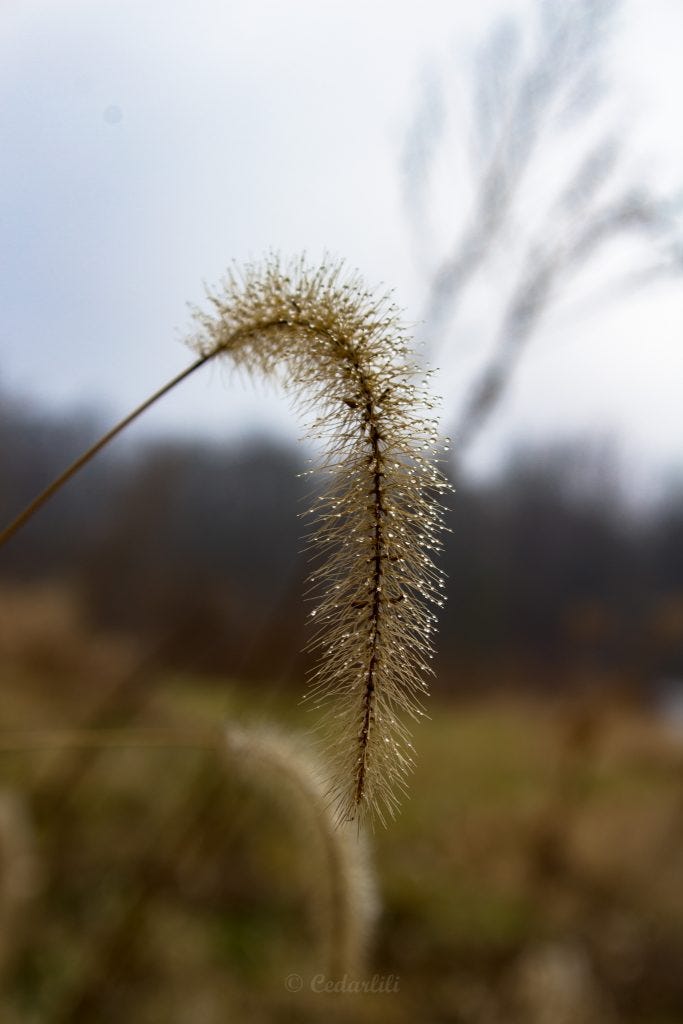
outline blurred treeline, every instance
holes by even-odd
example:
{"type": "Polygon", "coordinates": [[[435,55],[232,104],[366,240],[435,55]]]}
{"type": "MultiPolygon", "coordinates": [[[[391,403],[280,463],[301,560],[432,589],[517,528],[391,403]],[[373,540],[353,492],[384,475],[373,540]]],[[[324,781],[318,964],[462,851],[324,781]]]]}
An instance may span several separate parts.
{"type": "MultiPolygon", "coordinates": [[[[78,594],[91,628],[130,634],[153,645],[162,664],[198,672],[231,674],[238,678],[294,676],[297,687],[307,658],[299,652],[305,643],[305,513],[315,478],[300,476],[308,453],[262,437],[235,445],[167,439],[137,444],[127,439],[99,457],[1,552],[0,582],[63,582],[78,594]]],[[[495,479],[476,484],[461,474],[450,502],[445,562],[449,599],[441,615],[436,685],[463,693],[495,684],[496,679],[553,691],[590,684],[618,685],[639,696],[652,695],[659,683],[683,674],[683,502],[676,492],[642,510],[628,498],[609,447],[578,443],[521,450],[495,479]]],[[[5,398],[0,406],[0,517],[4,524],[97,436],[101,425],[92,419],[47,417],[5,398]]]]}

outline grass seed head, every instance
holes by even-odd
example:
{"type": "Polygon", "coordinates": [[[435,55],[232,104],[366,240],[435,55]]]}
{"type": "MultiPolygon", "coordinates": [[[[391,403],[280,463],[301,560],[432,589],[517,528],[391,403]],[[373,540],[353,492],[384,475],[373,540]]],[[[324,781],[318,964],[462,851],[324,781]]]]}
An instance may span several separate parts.
{"type": "Polygon", "coordinates": [[[209,294],[211,312],[197,312],[198,331],[190,343],[200,356],[223,356],[249,371],[278,376],[304,413],[315,412],[309,433],[321,444],[317,472],[324,484],[310,510],[315,567],[310,578],[316,605],[311,614],[313,632],[309,647],[320,655],[310,679],[307,701],[323,711],[322,725],[329,756],[328,795],[337,821],[360,820],[372,812],[382,823],[396,814],[414,758],[407,721],[422,716],[435,621],[433,608],[442,604],[442,576],[433,559],[443,525],[439,497],[449,488],[435,461],[441,446],[425,375],[412,359],[409,339],[389,297],[376,297],[338,263],[309,270],[302,259],[288,265],[273,257],[265,266],[230,272],[218,291],[209,294]]]}

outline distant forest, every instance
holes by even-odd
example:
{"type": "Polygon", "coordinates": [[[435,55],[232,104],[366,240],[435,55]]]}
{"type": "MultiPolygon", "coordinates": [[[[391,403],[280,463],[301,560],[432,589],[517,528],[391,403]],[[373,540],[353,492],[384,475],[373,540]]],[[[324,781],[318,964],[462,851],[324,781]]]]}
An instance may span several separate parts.
{"type": "MultiPolygon", "coordinates": [[[[240,446],[170,440],[134,445],[124,440],[93,463],[0,552],[0,583],[58,581],[76,589],[91,628],[120,631],[156,643],[162,664],[207,673],[229,673],[238,678],[291,677],[298,687],[307,662],[305,580],[307,571],[305,508],[316,478],[300,477],[306,453],[260,437],[240,446]]],[[[611,468],[591,445],[576,444],[520,452],[496,479],[480,485],[458,478],[451,496],[444,565],[448,574],[448,602],[441,614],[435,688],[466,692],[497,685],[528,685],[554,690],[584,685],[618,686],[637,695],[649,695],[667,680],[683,677],[683,495],[674,493],[643,514],[626,507],[611,468]]],[[[98,435],[99,424],[82,419],[45,417],[5,399],[0,404],[0,519],[5,523],[98,435]]]]}

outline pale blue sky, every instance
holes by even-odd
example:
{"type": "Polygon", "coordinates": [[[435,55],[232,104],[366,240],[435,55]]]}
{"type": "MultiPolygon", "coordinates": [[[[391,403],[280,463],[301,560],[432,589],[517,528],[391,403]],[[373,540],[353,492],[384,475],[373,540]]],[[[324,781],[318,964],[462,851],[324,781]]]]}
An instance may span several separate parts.
{"type": "MultiPolygon", "coordinates": [[[[0,232],[0,385],[52,406],[98,408],[109,421],[187,362],[181,339],[188,326],[187,301],[202,301],[202,280],[213,283],[232,259],[256,258],[271,249],[319,257],[327,249],[361,270],[370,283],[392,286],[410,321],[419,319],[424,292],[401,199],[400,155],[421,79],[429,65],[455,81],[453,70],[497,13],[528,6],[488,0],[473,5],[434,0],[411,3],[365,0],[250,0],[136,0],[25,0],[3,4],[0,14],[0,232]]],[[[523,364],[503,407],[472,456],[484,466],[520,438],[584,432],[615,435],[630,456],[654,467],[683,465],[683,289],[678,281],[592,314],[578,304],[554,318],[523,364]]],[[[683,143],[679,132],[683,6],[678,0],[627,1],[611,61],[615,95],[633,133],[634,166],[670,185],[683,182],[683,143]]],[[[263,425],[295,436],[300,430],[275,393],[208,371],[156,408],[140,432],[170,429],[221,434],[263,425]]],[[[443,351],[441,391],[452,401],[460,385],[443,351]]],[[[476,358],[478,316],[474,305],[466,322],[467,350],[476,358]]]]}

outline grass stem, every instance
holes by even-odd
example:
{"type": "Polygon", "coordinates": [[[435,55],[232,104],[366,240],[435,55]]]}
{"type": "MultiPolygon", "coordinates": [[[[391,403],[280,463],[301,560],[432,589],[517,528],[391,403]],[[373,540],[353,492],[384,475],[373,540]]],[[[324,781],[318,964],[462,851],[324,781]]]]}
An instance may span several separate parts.
{"type": "Polygon", "coordinates": [[[98,454],[102,449],[136,419],[160,399],[212,358],[213,352],[202,356],[156,391],[105,434],[44,489],[0,534],[0,548],[28,522],[38,510],[44,506],[72,477],[98,454]]]}
{"type": "Polygon", "coordinates": [[[222,735],[218,730],[204,729],[185,730],[144,728],[94,729],[0,730],[0,752],[27,752],[76,747],[103,748],[215,749],[222,740],[222,735]]]}

